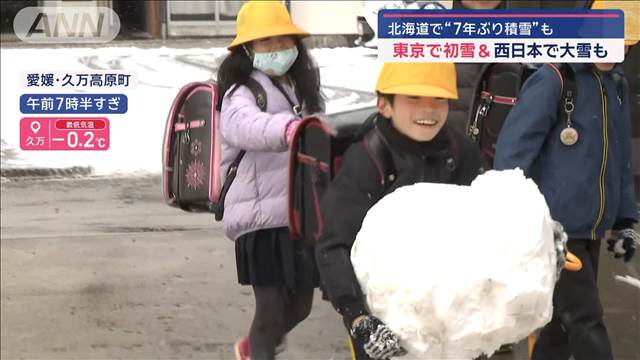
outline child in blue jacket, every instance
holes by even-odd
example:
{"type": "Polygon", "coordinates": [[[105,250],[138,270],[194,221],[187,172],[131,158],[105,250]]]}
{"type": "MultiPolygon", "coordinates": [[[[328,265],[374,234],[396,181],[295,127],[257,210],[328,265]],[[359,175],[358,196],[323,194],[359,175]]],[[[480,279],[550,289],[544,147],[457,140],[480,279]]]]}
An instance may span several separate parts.
{"type": "MultiPolygon", "coordinates": [[[[608,360],[613,358],[597,287],[597,274],[600,243],[606,231],[613,230],[608,249],[617,257],[628,261],[633,257],[638,239],[634,226],[638,219],[631,154],[631,129],[628,86],[620,65],[600,63],[596,64],[570,64],[575,76],[576,99],[570,118],[557,108],[562,96],[562,80],[553,66],[545,66],[532,75],[523,88],[518,102],[510,113],[500,134],[496,148],[495,169],[520,168],[537,183],[549,206],[552,217],[562,223],[569,237],[568,249],[582,260],[583,268],[577,272],[563,271],[554,291],[554,315],[551,322],[543,328],[533,352],[533,359],[567,359],[572,355],[577,360],[589,359],[608,360]]],[[[640,40],[640,2],[628,1],[607,1],[607,7],[622,8],[625,12],[625,39],[626,51],[640,40]]],[[[592,8],[602,8],[602,3],[597,1],[592,8]]]]}

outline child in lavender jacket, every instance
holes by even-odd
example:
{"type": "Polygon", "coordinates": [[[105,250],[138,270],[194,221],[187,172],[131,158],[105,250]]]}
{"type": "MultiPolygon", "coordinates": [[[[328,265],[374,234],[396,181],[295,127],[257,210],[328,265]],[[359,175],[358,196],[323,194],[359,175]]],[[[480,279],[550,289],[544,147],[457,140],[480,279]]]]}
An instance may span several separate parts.
{"type": "Polygon", "coordinates": [[[273,359],[284,343],[285,335],[310,314],[314,289],[320,283],[312,247],[290,239],[287,225],[288,144],[303,112],[309,114],[322,111],[324,106],[320,89],[319,70],[299,38],[309,35],[293,24],[285,7],[278,1],[253,1],[245,4],[239,12],[237,22],[237,36],[229,46],[230,53],[223,61],[218,71],[218,83],[222,97],[220,128],[222,139],[221,173],[225,173],[240,151],[246,151],[239,165],[235,181],[227,193],[223,222],[226,235],[235,242],[237,271],[239,284],[252,286],[255,294],[256,310],[248,337],[242,337],[235,344],[236,359],[273,359]],[[255,80],[264,90],[267,99],[256,99],[246,84],[255,80]],[[266,111],[261,111],[256,102],[266,101],[266,111]]]}

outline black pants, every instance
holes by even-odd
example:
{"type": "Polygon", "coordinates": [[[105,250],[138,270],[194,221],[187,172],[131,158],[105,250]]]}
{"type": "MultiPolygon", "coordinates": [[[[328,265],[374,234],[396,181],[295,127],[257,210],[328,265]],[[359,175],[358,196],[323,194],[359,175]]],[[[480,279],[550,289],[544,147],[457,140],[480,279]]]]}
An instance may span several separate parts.
{"type": "Polygon", "coordinates": [[[256,304],[256,310],[249,334],[250,354],[252,360],[275,359],[275,347],[282,342],[286,334],[310,314],[313,300],[313,289],[296,289],[295,292],[279,286],[253,286],[256,304]]]}
{"type": "Polygon", "coordinates": [[[583,267],[579,272],[563,271],[558,282],[555,287],[553,298],[554,311],[552,320],[542,330],[534,348],[532,360],[567,360],[572,355],[577,360],[613,360],[610,342],[606,328],[603,322],[603,311],[598,292],[597,283],[598,262],[601,240],[577,240],[571,239],[568,243],[568,249],[582,261],[583,267]]]}

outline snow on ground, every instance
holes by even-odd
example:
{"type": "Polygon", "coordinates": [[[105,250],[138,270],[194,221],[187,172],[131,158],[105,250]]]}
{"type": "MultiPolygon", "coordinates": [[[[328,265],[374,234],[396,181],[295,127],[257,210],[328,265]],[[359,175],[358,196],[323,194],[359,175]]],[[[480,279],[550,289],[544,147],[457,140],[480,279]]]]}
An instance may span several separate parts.
{"type": "MultiPolygon", "coordinates": [[[[3,158],[2,167],[50,167],[92,166],[97,175],[160,173],[162,140],[167,115],[172,102],[180,87],[189,82],[206,80],[215,77],[215,66],[228,51],[224,48],[205,48],[177,49],[164,47],[151,49],[129,47],[100,48],[76,48],[0,49],[1,75],[1,115],[0,119],[3,155],[10,153],[17,155],[3,158]],[[41,73],[59,71],[92,71],[96,70],[122,70],[132,73],[137,81],[137,86],[123,91],[110,91],[114,93],[122,92],[127,95],[129,102],[128,113],[120,115],[108,115],[111,127],[111,140],[110,149],[106,151],[22,151],[19,147],[19,122],[22,117],[45,116],[20,114],[19,97],[25,93],[70,93],[74,89],[51,89],[39,88],[35,91],[21,87],[22,77],[26,72],[41,73]]],[[[320,68],[322,82],[329,100],[327,104],[327,113],[333,113],[372,103],[374,86],[380,66],[374,50],[359,48],[338,48],[334,49],[313,49],[312,53],[320,68]]],[[[82,92],[110,92],[93,88],[82,92]]]]}

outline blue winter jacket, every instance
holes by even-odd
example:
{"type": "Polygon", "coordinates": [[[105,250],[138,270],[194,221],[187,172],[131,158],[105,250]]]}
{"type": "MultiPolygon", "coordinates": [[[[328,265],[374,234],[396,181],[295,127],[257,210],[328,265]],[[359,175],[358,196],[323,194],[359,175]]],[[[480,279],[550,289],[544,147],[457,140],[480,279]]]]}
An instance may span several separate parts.
{"type": "MultiPolygon", "coordinates": [[[[538,185],[548,204],[553,218],[563,224],[570,238],[583,239],[599,239],[604,237],[605,231],[611,229],[617,220],[637,221],[638,213],[634,190],[632,162],[631,131],[628,83],[624,81],[621,100],[618,98],[616,86],[610,73],[598,72],[592,64],[570,64],[574,71],[577,96],[571,124],[580,134],[577,143],[571,146],[564,145],[560,140],[560,132],[567,127],[565,115],[557,113],[561,94],[561,82],[559,76],[548,64],[537,71],[525,82],[518,101],[508,116],[496,146],[495,169],[521,168],[538,185]]],[[[611,71],[622,74],[622,68],[618,65],[611,71]]]]}

